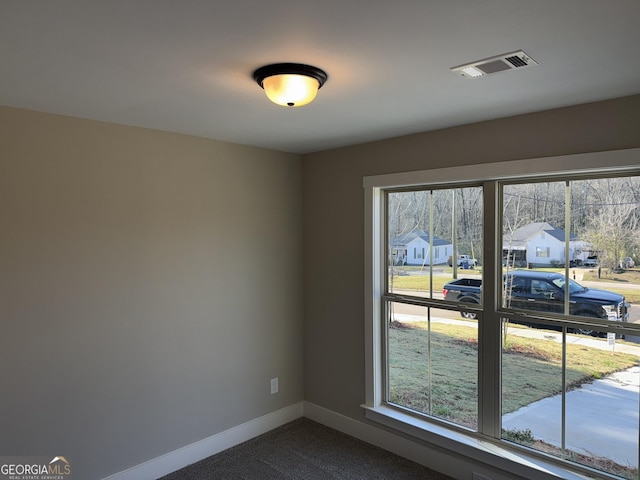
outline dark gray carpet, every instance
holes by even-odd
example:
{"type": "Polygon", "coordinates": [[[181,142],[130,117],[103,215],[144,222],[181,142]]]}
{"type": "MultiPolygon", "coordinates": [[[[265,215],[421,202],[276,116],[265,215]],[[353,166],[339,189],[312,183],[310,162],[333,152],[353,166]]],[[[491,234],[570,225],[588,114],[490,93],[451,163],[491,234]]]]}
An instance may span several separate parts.
{"type": "Polygon", "coordinates": [[[162,478],[161,480],[282,480],[414,480],[418,479],[437,480],[454,480],[449,477],[305,418],[301,418],[256,438],[191,465],[162,478]]]}

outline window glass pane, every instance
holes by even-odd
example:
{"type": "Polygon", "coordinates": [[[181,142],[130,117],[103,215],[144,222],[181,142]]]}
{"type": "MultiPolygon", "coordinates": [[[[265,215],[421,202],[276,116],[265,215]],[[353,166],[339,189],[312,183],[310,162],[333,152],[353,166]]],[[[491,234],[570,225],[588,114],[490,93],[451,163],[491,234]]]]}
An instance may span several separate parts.
{"type": "MultiPolygon", "coordinates": [[[[567,384],[565,430],[566,457],[570,460],[629,478],[637,478],[639,426],[639,392],[640,370],[638,366],[640,350],[637,346],[627,350],[621,341],[619,345],[608,342],[589,338],[572,336],[568,341],[566,366],[567,384]],[[634,352],[629,354],[623,350],[634,352]]],[[[606,332],[597,331],[595,337],[607,337],[606,332]]]]}
{"type": "Polygon", "coordinates": [[[388,402],[411,410],[455,423],[474,430],[477,426],[477,321],[461,319],[457,312],[427,307],[409,305],[397,302],[388,302],[387,363],[388,402]]]}
{"type": "MultiPolygon", "coordinates": [[[[387,265],[388,275],[387,292],[405,295],[441,299],[445,298],[443,288],[450,281],[465,278],[475,279],[474,287],[479,286],[482,273],[482,203],[482,187],[466,187],[453,189],[389,192],[387,196],[387,219],[388,251],[387,265]]],[[[446,300],[479,303],[479,288],[475,288],[471,293],[456,291],[447,296],[446,300]]]]}
{"type": "Polygon", "coordinates": [[[504,185],[502,198],[503,214],[502,249],[503,277],[505,281],[503,287],[503,306],[509,308],[559,313],[563,313],[565,306],[563,288],[557,282],[564,281],[564,276],[560,274],[565,258],[565,182],[545,182],[528,184],[504,185]],[[554,276],[549,276],[550,269],[556,270],[554,276]]]}
{"type": "Polygon", "coordinates": [[[638,440],[640,433],[638,426],[640,370],[640,347],[618,344],[612,337],[609,342],[596,339],[607,335],[599,330],[594,338],[580,335],[568,334],[564,343],[566,362],[563,362],[563,332],[540,329],[529,330],[510,323],[503,344],[503,403],[502,436],[505,440],[522,444],[549,454],[627,478],[638,478],[638,440]]]}
{"type": "MultiPolygon", "coordinates": [[[[640,176],[582,180],[570,182],[571,202],[570,206],[571,218],[571,230],[574,235],[570,245],[571,271],[570,276],[586,289],[576,294],[576,299],[595,299],[601,301],[604,311],[598,313],[601,317],[614,321],[625,321],[636,322],[640,320],[640,308],[627,308],[640,300],[640,269],[635,268],[640,250],[640,176]]],[[[581,307],[587,316],[596,316],[595,309],[587,308],[581,307]]]]}
{"type": "Polygon", "coordinates": [[[548,405],[544,412],[545,418],[537,419],[527,408],[562,393],[563,381],[562,344],[557,342],[557,338],[562,335],[544,325],[533,331],[506,318],[503,321],[502,368],[502,438],[509,441],[535,447],[532,429],[534,425],[543,425],[549,432],[547,437],[560,437],[562,432],[561,423],[562,414],[561,405],[548,405]]]}
{"type": "Polygon", "coordinates": [[[640,195],[640,182],[638,177],[615,178],[505,185],[503,189],[503,306],[507,308],[534,311],[538,314],[553,313],[615,321],[634,321],[628,317],[630,300],[639,300],[640,272],[635,272],[635,256],[640,248],[640,213],[638,206],[640,195]],[[567,263],[569,276],[566,281],[567,263]]]}

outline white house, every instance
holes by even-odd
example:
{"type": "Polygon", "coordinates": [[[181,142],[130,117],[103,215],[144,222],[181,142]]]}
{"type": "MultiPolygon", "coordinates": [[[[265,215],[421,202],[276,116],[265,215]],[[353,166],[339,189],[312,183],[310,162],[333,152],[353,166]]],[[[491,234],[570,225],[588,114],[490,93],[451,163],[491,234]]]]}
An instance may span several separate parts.
{"type": "Polygon", "coordinates": [[[429,234],[420,230],[401,235],[392,240],[390,250],[394,264],[399,265],[427,265],[431,264],[431,255],[430,248],[433,247],[433,265],[445,264],[449,256],[452,255],[453,249],[452,243],[434,236],[432,242],[429,234]]]}
{"type": "MultiPolygon", "coordinates": [[[[529,264],[533,266],[548,266],[565,263],[565,230],[555,227],[545,222],[534,222],[515,230],[511,233],[505,232],[503,242],[503,257],[508,260],[512,265],[521,267],[529,264]]],[[[584,260],[589,251],[589,245],[585,242],[578,240],[575,235],[571,235],[569,245],[569,261],[584,260]]]]}

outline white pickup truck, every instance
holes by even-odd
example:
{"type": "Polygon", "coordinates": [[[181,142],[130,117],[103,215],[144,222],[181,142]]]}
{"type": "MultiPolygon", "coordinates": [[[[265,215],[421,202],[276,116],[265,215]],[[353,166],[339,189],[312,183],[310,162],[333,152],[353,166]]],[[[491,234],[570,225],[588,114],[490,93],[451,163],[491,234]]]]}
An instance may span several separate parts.
{"type": "MultiPolygon", "coordinates": [[[[475,268],[473,267],[477,266],[478,262],[475,258],[472,258],[468,255],[459,255],[457,259],[457,266],[460,267],[475,268]]],[[[448,261],[448,265],[452,267],[452,257],[449,257],[448,261]]]]}

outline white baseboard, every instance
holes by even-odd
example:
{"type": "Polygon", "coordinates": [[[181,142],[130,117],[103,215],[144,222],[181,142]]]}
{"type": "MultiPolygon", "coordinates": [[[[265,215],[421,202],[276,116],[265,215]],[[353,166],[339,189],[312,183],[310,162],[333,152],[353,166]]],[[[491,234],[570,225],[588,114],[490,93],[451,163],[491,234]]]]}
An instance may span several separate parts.
{"type": "Polygon", "coordinates": [[[413,439],[407,438],[380,427],[348,417],[307,401],[294,404],[237,426],[105,478],[102,480],[154,480],[272,430],[303,416],[334,429],[457,479],[470,479],[473,472],[479,472],[494,480],[506,480],[510,478],[532,478],[526,475],[505,476],[490,468],[491,463],[479,462],[453,451],[449,451],[417,442],[413,439]]]}
{"type": "Polygon", "coordinates": [[[107,477],[102,480],[153,480],[168,474],[267,432],[271,430],[303,416],[304,404],[299,402],[214,435],[126,470],[107,477]]]}

